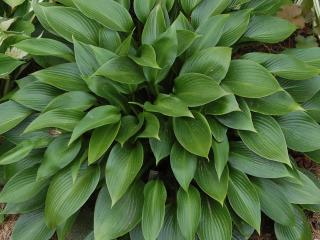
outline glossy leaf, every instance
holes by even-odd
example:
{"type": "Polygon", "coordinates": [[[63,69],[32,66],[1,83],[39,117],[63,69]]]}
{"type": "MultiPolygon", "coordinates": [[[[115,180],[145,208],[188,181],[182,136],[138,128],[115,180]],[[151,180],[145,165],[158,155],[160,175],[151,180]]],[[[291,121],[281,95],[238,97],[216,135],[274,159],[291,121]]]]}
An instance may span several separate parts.
{"type": "Polygon", "coordinates": [[[156,0],[151,0],[147,1],[141,0],[134,0],[134,2],[133,4],[135,13],[139,20],[143,23],[145,23],[152,9],[156,2],[156,0]]]}
{"type": "Polygon", "coordinates": [[[121,146],[137,133],[142,127],[144,122],[144,118],[142,114],[141,114],[137,117],[130,115],[125,116],[121,118],[121,125],[118,133],[115,140],[121,144],[121,146]]]}
{"type": "Polygon", "coordinates": [[[206,116],[206,118],[210,127],[212,136],[213,136],[215,140],[219,142],[223,142],[228,129],[220,123],[212,116],[206,116]]]}
{"type": "Polygon", "coordinates": [[[220,142],[213,140],[212,143],[212,147],[214,155],[215,168],[217,172],[219,179],[223,173],[225,167],[226,167],[229,156],[229,143],[227,135],[225,135],[223,139],[224,140],[220,142]]]}
{"type": "Polygon", "coordinates": [[[159,135],[160,123],[157,117],[153,114],[146,112],[143,113],[144,117],[145,127],[143,131],[140,133],[138,137],[141,138],[154,138],[159,139],[159,135]]]}
{"type": "Polygon", "coordinates": [[[208,104],[205,106],[205,110],[206,114],[213,115],[224,115],[233,112],[241,111],[241,110],[237,101],[237,100],[234,95],[230,94],[222,97],[213,102],[208,104]]]}
{"type": "Polygon", "coordinates": [[[2,53],[0,53],[0,77],[4,77],[8,75],[18,67],[24,63],[23,61],[20,61],[13,58],[2,53]]]}

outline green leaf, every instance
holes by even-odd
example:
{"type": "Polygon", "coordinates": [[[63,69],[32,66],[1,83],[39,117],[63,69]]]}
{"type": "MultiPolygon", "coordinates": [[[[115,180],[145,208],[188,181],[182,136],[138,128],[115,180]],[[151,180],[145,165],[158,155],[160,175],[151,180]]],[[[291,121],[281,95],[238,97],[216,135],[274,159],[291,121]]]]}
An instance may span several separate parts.
{"type": "Polygon", "coordinates": [[[202,198],[202,212],[201,219],[198,231],[198,235],[200,240],[205,240],[209,239],[214,240],[227,240],[231,239],[232,233],[232,220],[226,206],[222,206],[218,204],[214,201],[208,198],[202,198]]]}
{"type": "Polygon", "coordinates": [[[73,131],[69,144],[73,142],[83,134],[89,130],[104,126],[105,125],[116,123],[120,121],[121,116],[118,108],[111,105],[103,105],[105,106],[100,106],[95,108],[91,110],[78,122],[73,131]]]}
{"type": "Polygon", "coordinates": [[[255,62],[248,60],[232,60],[230,66],[228,73],[226,77],[222,82],[223,86],[228,89],[236,95],[244,97],[253,98],[259,98],[267,96],[281,90],[281,89],[277,81],[272,74],[259,64],[255,62]]]}
{"type": "Polygon", "coordinates": [[[319,55],[320,53],[320,49],[317,47],[313,47],[311,48],[296,48],[286,49],[283,53],[294,57],[306,63],[315,67],[320,68],[320,59],[319,55]]]}
{"type": "Polygon", "coordinates": [[[47,181],[36,181],[37,167],[31,167],[18,172],[12,177],[8,181],[0,193],[0,201],[6,203],[10,202],[11,203],[18,203],[26,201],[32,198],[38,194],[41,190],[47,186],[47,181]]]}
{"type": "Polygon", "coordinates": [[[182,234],[180,228],[178,224],[176,213],[177,212],[176,208],[172,205],[168,205],[166,208],[165,218],[164,223],[162,229],[158,238],[158,240],[166,240],[170,239],[179,240],[183,240],[185,239],[182,234]]]}
{"type": "Polygon", "coordinates": [[[4,2],[10,6],[12,8],[14,8],[24,3],[26,1],[24,0],[3,0],[3,2],[4,2]]]}
{"type": "Polygon", "coordinates": [[[142,128],[144,121],[144,116],[145,115],[141,114],[137,117],[130,115],[125,116],[121,118],[121,125],[118,133],[116,137],[116,141],[118,142],[123,146],[125,142],[126,142],[132,137],[142,128]]]}
{"type": "Polygon", "coordinates": [[[194,239],[200,222],[201,214],[201,199],[200,194],[196,188],[191,185],[186,193],[181,187],[178,191],[177,196],[177,218],[180,229],[183,236],[187,239],[194,239]]]}
{"type": "Polygon", "coordinates": [[[254,176],[261,178],[280,178],[289,177],[290,173],[284,164],[266,159],[266,158],[261,157],[248,149],[244,143],[239,141],[240,142],[231,142],[231,147],[228,161],[232,167],[236,169],[249,175],[254,176]]]}
{"type": "Polygon", "coordinates": [[[233,169],[230,173],[228,195],[228,199],[230,204],[235,212],[244,220],[250,225],[256,229],[259,234],[260,231],[260,224],[261,220],[260,205],[259,197],[257,193],[255,188],[245,174],[241,172],[233,169]]]}
{"type": "Polygon", "coordinates": [[[27,240],[49,240],[53,235],[55,231],[55,230],[49,228],[45,223],[44,218],[43,211],[39,210],[40,211],[36,211],[20,216],[14,227],[14,229],[12,235],[12,240],[18,240],[22,239],[27,240]]]}
{"type": "Polygon", "coordinates": [[[212,47],[200,51],[195,53],[195,54],[188,58],[186,60],[181,68],[180,75],[187,73],[200,73],[208,76],[215,80],[218,84],[223,79],[224,79],[228,71],[231,59],[231,48],[221,47],[212,47]]]}
{"type": "Polygon", "coordinates": [[[158,65],[156,57],[156,53],[154,49],[151,45],[142,45],[139,50],[139,52],[140,52],[138,56],[130,55],[129,56],[135,63],[141,66],[155,68],[160,68],[158,65]]]}
{"type": "Polygon", "coordinates": [[[181,75],[175,79],[175,95],[187,104],[188,106],[193,107],[200,106],[211,102],[220,98],[226,94],[226,93],[213,78],[208,77],[205,75],[197,73],[188,73],[181,75]]]}
{"type": "Polygon", "coordinates": [[[39,81],[53,86],[60,89],[67,91],[88,91],[88,88],[84,80],[81,78],[79,69],[75,63],[65,63],[41,70],[34,73],[33,74],[39,81]]]}
{"type": "Polygon", "coordinates": [[[44,154],[43,159],[37,173],[37,179],[47,178],[53,175],[66,166],[75,159],[81,148],[81,141],[76,142],[68,147],[69,135],[63,135],[54,139],[49,145],[46,150],[44,154]]]}
{"type": "MultiPolygon", "coordinates": [[[[142,35],[141,36],[141,40],[142,44],[151,44],[155,42],[155,40],[157,40],[161,34],[165,32],[167,28],[167,25],[165,19],[163,10],[160,4],[157,4],[149,14],[143,29],[142,35]]],[[[145,4],[147,3],[143,3],[148,9],[148,5],[152,5],[155,3],[152,1],[148,1],[151,3],[145,4]]]]}
{"type": "Polygon", "coordinates": [[[318,122],[320,122],[320,92],[317,92],[313,97],[304,103],[303,102],[303,107],[312,118],[318,122]]]}
{"type": "Polygon", "coordinates": [[[307,80],[314,77],[319,76],[320,70],[317,68],[307,64],[302,61],[295,58],[289,55],[281,54],[274,54],[254,52],[253,53],[249,53],[243,56],[245,58],[256,62],[262,65],[275,75],[286,79],[293,80],[307,80]]]}
{"type": "Polygon", "coordinates": [[[170,127],[167,121],[164,123],[160,123],[159,140],[157,139],[149,139],[149,144],[156,161],[157,166],[159,162],[163,159],[170,155],[173,143],[173,133],[171,125],[170,127]]]}
{"type": "Polygon", "coordinates": [[[96,45],[98,42],[98,34],[100,26],[94,21],[84,16],[81,12],[74,8],[70,7],[58,6],[54,6],[46,7],[37,3],[36,7],[38,10],[35,9],[36,16],[41,18],[42,13],[46,22],[56,33],[70,42],[73,42],[73,37],[84,43],[96,45]]]}
{"type": "Polygon", "coordinates": [[[117,55],[107,49],[101,48],[83,43],[74,38],[73,39],[76,63],[82,76],[86,78],[90,76],[95,72],[97,71],[99,67],[108,61],[117,56],[117,55]]]}
{"type": "Polygon", "coordinates": [[[44,128],[57,128],[70,132],[72,132],[74,128],[81,119],[82,118],[84,113],[80,111],[74,110],[55,109],[44,113],[40,115],[28,125],[24,132],[25,133],[33,132],[44,128]]]}
{"type": "Polygon", "coordinates": [[[100,175],[100,170],[98,166],[93,167],[89,167],[80,169],[78,176],[75,182],[74,182],[69,168],[54,177],[51,182],[48,191],[46,199],[45,208],[45,214],[46,222],[49,227],[53,228],[67,220],[71,216],[80,209],[89,198],[95,189],[99,181],[100,175]]]}
{"type": "Polygon", "coordinates": [[[192,113],[189,110],[186,104],[180,99],[172,95],[160,94],[159,94],[157,98],[153,103],[147,102],[144,105],[144,109],[149,112],[153,112],[160,113],[167,116],[174,117],[193,117],[192,113]]]}
{"type": "Polygon", "coordinates": [[[72,91],[60,95],[50,101],[43,111],[48,111],[56,109],[62,109],[75,110],[84,111],[88,109],[93,106],[96,102],[96,98],[92,95],[86,92],[78,91],[72,91]]]}
{"type": "Polygon", "coordinates": [[[293,226],[284,226],[277,223],[275,225],[275,232],[277,239],[282,240],[286,240],[307,239],[312,239],[312,235],[310,225],[303,211],[297,206],[293,209],[295,210],[295,215],[294,220],[295,218],[296,222],[293,226]]]}
{"type": "Polygon", "coordinates": [[[166,189],[162,181],[154,180],[155,181],[150,181],[145,185],[144,190],[144,201],[142,213],[142,223],[141,221],[142,232],[145,240],[150,240],[157,239],[161,229],[164,221],[165,211],[165,206],[167,195],[166,189]]]}
{"type": "Polygon", "coordinates": [[[201,36],[196,33],[188,30],[183,29],[181,30],[177,30],[177,37],[178,43],[177,56],[179,56],[189,49],[189,48],[193,43],[196,39],[200,37],[201,36]]]}
{"type": "Polygon", "coordinates": [[[243,39],[250,41],[257,41],[267,43],[277,43],[282,41],[286,39],[296,30],[296,26],[288,21],[287,20],[272,16],[253,16],[250,20],[250,22],[246,32],[243,39]]]}
{"type": "Polygon", "coordinates": [[[21,122],[28,116],[31,114],[31,110],[24,107],[20,105],[13,101],[7,101],[5,102],[0,104],[0,111],[1,115],[0,122],[0,134],[2,134],[8,131],[16,126],[21,122]]]}
{"type": "Polygon", "coordinates": [[[127,57],[115,57],[107,62],[99,68],[95,74],[96,75],[103,76],[109,78],[114,81],[122,83],[131,84],[139,84],[145,81],[145,79],[142,71],[137,64],[127,57]]]}
{"type": "Polygon", "coordinates": [[[186,150],[195,155],[207,158],[211,147],[212,139],[210,126],[204,116],[201,113],[195,112],[193,114],[195,118],[186,118],[188,117],[174,118],[173,121],[173,127],[174,133],[178,141],[186,150]]]}
{"type": "Polygon", "coordinates": [[[290,113],[284,116],[282,116],[277,119],[286,139],[287,144],[290,149],[301,152],[309,152],[314,151],[320,149],[320,128],[319,124],[315,121],[305,112],[300,111],[298,112],[290,113]],[[303,139],[303,141],[300,140],[303,139]]]}
{"type": "Polygon", "coordinates": [[[119,143],[113,147],[109,155],[106,166],[105,173],[107,185],[112,201],[112,206],[114,206],[122,197],[127,191],[137,175],[141,168],[143,163],[144,151],[141,143],[137,142],[137,145],[124,145],[122,148],[119,143]]]}
{"type": "Polygon", "coordinates": [[[242,130],[244,130],[256,132],[255,128],[253,125],[251,113],[249,108],[245,100],[241,98],[238,99],[240,110],[242,111],[234,111],[224,115],[215,116],[218,120],[220,122],[224,125],[230,128],[242,130]]]}
{"type": "Polygon", "coordinates": [[[116,31],[111,30],[106,28],[102,28],[99,32],[99,46],[110,51],[116,52],[115,51],[121,44],[121,39],[119,33],[116,31]]]}
{"type": "Polygon", "coordinates": [[[20,61],[13,58],[4,54],[0,53],[0,77],[4,77],[8,75],[12,72],[18,67],[24,63],[23,61],[20,61]]]}
{"type": "Polygon", "coordinates": [[[257,179],[253,182],[259,195],[262,210],[266,215],[277,223],[284,225],[291,226],[295,224],[295,218],[294,209],[292,205],[290,204],[281,190],[275,183],[270,180],[264,179],[257,179]]]}
{"type": "Polygon", "coordinates": [[[206,105],[205,108],[205,113],[209,115],[224,115],[232,112],[241,111],[241,110],[237,101],[237,100],[233,94],[231,94],[222,97],[213,102],[206,105]]]}
{"type": "Polygon", "coordinates": [[[134,0],[133,4],[134,8],[134,11],[138,19],[143,23],[145,23],[148,17],[156,2],[156,0],[151,0],[147,1],[141,0],[134,0]]]}
{"type": "Polygon", "coordinates": [[[170,157],[170,165],[174,175],[177,180],[182,188],[187,192],[189,187],[190,182],[193,180],[197,167],[197,158],[195,155],[191,154],[182,147],[177,143],[175,143],[172,148],[171,150],[170,157]]]}
{"type": "Polygon", "coordinates": [[[106,153],[109,148],[114,141],[119,131],[120,127],[120,121],[119,123],[111,124],[97,128],[94,130],[91,136],[89,144],[88,157],[88,163],[91,164],[95,162],[100,158],[102,157],[104,153],[106,153]]]}
{"type": "Polygon", "coordinates": [[[187,15],[190,15],[195,7],[202,1],[200,0],[180,0],[180,3],[183,10],[187,15]]]}
{"type": "Polygon", "coordinates": [[[129,13],[123,6],[115,1],[111,0],[97,0],[93,2],[84,0],[73,0],[74,3],[79,10],[85,15],[90,18],[95,20],[104,26],[112,30],[126,32],[130,32],[133,27],[133,22],[129,13]]]}
{"type": "Polygon", "coordinates": [[[218,45],[223,46],[231,46],[237,42],[242,36],[246,31],[249,23],[251,10],[249,9],[243,9],[245,10],[241,10],[235,11],[230,13],[230,15],[225,24],[224,28],[223,33],[218,43],[218,45]]]}
{"type": "Polygon", "coordinates": [[[212,135],[216,141],[221,142],[223,142],[228,129],[217,121],[214,116],[206,116],[206,118],[210,127],[212,135]]]}
{"type": "Polygon", "coordinates": [[[255,99],[247,99],[246,101],[251,111],[256,112],[267,115],[285,115],[291,112],[300,111],[304,110],[303,109],[292,97],[288,92],[284,91],[279,91],[269,96],[261,98],[255,99]]]}
{"type": "Polygon", "coordinates": [[[212,147],[214,155],[215,168],[219,178],[221,178],[222,175],[225,167],[226,167],[229,157],[229,143],[227,134],[224,135],[223,141],[219,142],[214,140],[213,138],[212,143],[212,147]]]}
{"type": "Polygon", "coordinates": [[[197,27],[196,33],[202,36],[198,38],[193,44],[190,51],[193,53],[197,52],[196,51],[216,46],[218,43],[223,33],[224,27],[229,16],[225,14],[221,14],[221,15],[212,16],[207,19],[206,21],[202,22],[198,28],[197,27]]]}
{"type": "Polygon", "coordinates": [[[140,222],[142,214],[143,200],[143,184],[139,182],[132,185],[132,186],[122,198],[122,199],[111,208],[111,198],[106,187],[102,188],[99,195],[95,206],[94,219],[94,234],[95,240],[114,239],[119,237],[125,234],[134,229],[136,225],[140,222]]]}
{"type": "Polygon", "coordinates": [[[227,195],[228,187],[229,171],[226,167],[220,179],[219,178],[215,169],[214,162],[212,161],[209,162],[204,159],[201,159],[201,162],[199,159],[195,177],[195,179],[200,188],[209,196],[220,203],[222,206],[227,195]]]}
{"type": "Polygon", "coordinates": [[[297,175],[294,180],[291,179],[278,179],[274,181],[280,186],[281,190],[284,194],[289,202],[295,204],[320,204],[320,188],[317,186],[315,184],[308,176],[299,171],[297,171],[297,175]],[[293,180],[296,181],[294,183],[293,180]]]}
{"type": "Polygon", "coordinates": [[[21,41],[14,45],[15,47],[24,51],[32,55],[39,56],[53,56],[62,58],[68,61],[74,61],[73,51],[67,46],[61,42],[58,41],[53,39],[45,38],[30,38],[32,39],[28,39],[21,41]]]}
{"type": "Polygon", "coordinates": [[[134,29],[122,42],[115,50],[115,53],[120,56],[125,57],[129,55],[129,51],[132,50],[132,52],[135,52],[135,49],[133,49],[132,40],[133,42],[133,37],[134,29]]]}
{"type": "Polygon", "coordinates": [[[291,166],[291,163],[288,154],[285,138],[281,129],[279,125],[272,117],[258,114],[254,114],[253,117],[253,121],[255,128],[258,132],[239,131],[239,135],[242,140],[248,148],[260,156],[269,159],[273,161],[281,162],[291,166]]]}
{"type": "Polygon", "coordinates": [[[143,131],[137,136],[140,138],[152,138],[159,139],[159,137],[160,123],[158,119],[154,114],[146,112],[143,113],[144,117],[145,127],[143,131]]]}
{"type": "Polygon", "coordinates": [[[17,162],[23,159],[28,156],[35,146],[35,143],[34,143],[30,141],[24,141],[20,143],[13,148],[6,152],[0,155],[0,165],[6,165],[17,162]]]}
{"type": "Polygon", "coordinates": [[[315,151],[305,153],[305,155],[313,161],[317,163],[320,163],[320,149],[315,151]]]}
{"type": "Polygon", "coordinates": [[[60,94],[61,94],[61,91],[51,86],[40,82],[36,81],[28,84],[20,89],[14,93],[11,99],[28,108],[30,108],[37,111],[42,111],[47,105],[50,101],[60,94]]]}

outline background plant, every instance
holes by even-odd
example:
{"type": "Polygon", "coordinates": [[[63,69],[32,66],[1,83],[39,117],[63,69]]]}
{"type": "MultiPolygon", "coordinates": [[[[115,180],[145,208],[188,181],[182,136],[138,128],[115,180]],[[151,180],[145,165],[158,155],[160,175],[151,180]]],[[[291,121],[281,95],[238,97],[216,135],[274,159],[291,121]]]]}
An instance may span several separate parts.
{"type": "Polygon", "coordinates": [[[320,161],[319,69],[320,59],[319,48],[290,49],[278,54],[254,52],[242,55],[238,47],[255,42],[270,44],[281,42],[290,36],[297,28],[292,23],[274,16],[284,1],[174,0],[161,1],[65,0],[58,3],[33,4],[33,8],[38,20],[47,31],[43,38],[29,38],[12,45],[36,58],[43,68],[17,81],[19,89],[13,93],[9,100],[0,104],[0,132],[6,140],[0,147],[0,162],[6,184],[0,194],[0,201],[7,204],[2,214],[21,214],[11,239],[49,239],[56,231],[59,239],[63,239],[74,223],[81,208],[89,199],[95,200],[93,229],[86,239],[196,239],[246,239],[255,231],[260,231],[261,211],[275,222],[275,232],[278,239],[311,239],[311,233],[303,209],[318,211],[320,202],[319,182],[314,176],[298,168],[288,153],[288,149],[306,154],[316,162],[320,161]]]}

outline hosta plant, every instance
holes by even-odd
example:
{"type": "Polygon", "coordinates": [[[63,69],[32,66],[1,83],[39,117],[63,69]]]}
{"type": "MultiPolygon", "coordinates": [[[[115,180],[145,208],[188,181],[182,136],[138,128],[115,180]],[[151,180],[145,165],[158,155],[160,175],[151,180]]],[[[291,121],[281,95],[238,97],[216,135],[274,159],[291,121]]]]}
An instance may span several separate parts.
{"type": "Polygon", "coordinates": [[[79,218],[89,221],[90,233],[86,239],[106,240],[111,239],[126,239],[167,240],[190,239],[210,240],[247,239],[255,231],[260,232],[262,213],[274,221],[275,234],[279,240],[311,240],[311,231],[303,210],[317,211],[320,207],[319,181],[311,174],[297,167],[290,154],[297,152],[306,154],[316,162],[320,162],[320,48],[289,49],[277,54],[257,52],[244,53],[238,49],[256,42],[271,44],[286,40],[297,28],[288,21],[273,16],[281,5],[281,1],[175,0],[65,0],[58,3],[41,3],[32,5],[38,20],[52,37],[32,38],[20,42],[14,46],[34,56],[59,59],[54,63],[17,81],[18,87],[9,101],[0,104],[0,132],[3,136],[3,142],[0,146],[0,164],[6,183],[0,194],[0,202],[7,203],[2,214],[21,214],[12,235],[12,240],[47,240],[57,231],[58,239],[64,239],[72,227],[77,228],[79,218]],[[94,212],[92,218],[80,215],[84,204],[94,212]]]}

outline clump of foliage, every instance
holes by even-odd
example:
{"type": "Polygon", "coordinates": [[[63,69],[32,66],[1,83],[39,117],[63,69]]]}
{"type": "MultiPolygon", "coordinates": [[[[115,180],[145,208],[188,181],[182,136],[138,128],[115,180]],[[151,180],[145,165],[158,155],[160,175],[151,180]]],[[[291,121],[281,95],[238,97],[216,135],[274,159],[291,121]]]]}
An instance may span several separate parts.
{"type": "Polygon", "coordinates": [[[6,102],[0,104],[0,132],[5,140],[0,147],[0,164],[6,184],[0,194],[0,201],[7,204],[2,214],[21,214],[13,233],[12,240],[47,240],[57,231],[59,239],[63,239],[74,223],[80,210],[89,199],[95,201],[92,233],[86,239],[104,240],[109,239],[183,239],[220,240],[248,238],[254,231],[260,232],[261,211],[274,221],[276,237],[281,240],[311,239],[311,229],[302,210],[319,210],[320,198],[319,182],[313,175],[297,168],[287,149],[305,154],[320,163],[320,48],[290,49],[278,54],[254,52],[242,54],[237,49],[252,42],[277,43],[288,38],[297,28],[286,20],[270,15],[278,11],[282,1],[200,0],[117,0],[65,0],[60,3],[40,3],[33,6],[38,20],[47,31],[57,37],[29,38],[14,45],[33,56],[51,59],[50,66],[16,81],[19,87],[6,102]]]}

